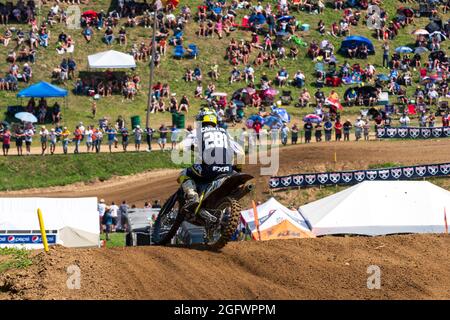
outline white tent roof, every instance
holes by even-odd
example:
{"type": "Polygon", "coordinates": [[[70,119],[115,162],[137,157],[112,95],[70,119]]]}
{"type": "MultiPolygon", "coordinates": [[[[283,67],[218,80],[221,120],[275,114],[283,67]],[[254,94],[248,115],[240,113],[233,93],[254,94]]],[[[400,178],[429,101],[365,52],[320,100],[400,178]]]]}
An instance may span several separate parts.
{"type": "Polygon", "coordinates": [[[68,247],[96,247],[99,243],[99,217],[97,209],[97,198],[0,198],[0,247],[7,247],[12,246],[33,249],[43,248],[43,244],[39,241],[40,235],[40,228],[36,209],[40,208],[42,212],[45,229],[51,231],[55,231],[55,240],[53,244],[59,244],[68,247]]]}
{"type": "MultiPolygon", "coordinates": [[[[304,219],[297,211],[288,209],[283,205],[273,198],[271,198],[266,202],[258,206],[257,207],[258,218],[260,225],[260,231],[263,231],[276,225],[280,223],[285,220],[287,220],[297,227],[306,231],[310,231],[304,219]]],[[[249,209],[241,212],[242,218],[248,226],[252,233],[256,228],[255,223],[255,219],[253,209],[249,209]]]]}
{"type": "Polygon", "coordinates": [[[112,50],[108,50],[110,51],[101,52],[93,55],[89,55],[88,58],[89,68],[107,68],[122,69],[135,68],[136,66],[135,60],[133,56],[120,52],[112,50]]]}
{"type": "Polygon", "coordinates": [[[428,182],[420,181],[367,181],[325,198],[300,207],[299,211],[307,221],[315,235],[347,234],[370,235],[370,236],[403,233],[440,233],[445,231],[444,214],[444,207],[450,214],[450,192],[428,182]]]}

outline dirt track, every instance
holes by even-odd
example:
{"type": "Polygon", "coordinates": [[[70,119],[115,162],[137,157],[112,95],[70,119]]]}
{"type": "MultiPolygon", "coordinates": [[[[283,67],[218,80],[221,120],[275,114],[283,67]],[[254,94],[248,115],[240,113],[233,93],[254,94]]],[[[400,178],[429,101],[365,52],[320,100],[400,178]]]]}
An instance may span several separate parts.
{"type": "MultiPolygon", "coordinates": [[[[392,163],[413,164],[437,163],[450,161],[450,140],[435,140],[431,141],[385,141],[325,143],[318,143],[285,147],[280,149],[280,165],[279,174],[297,173],[328,170],[359,169],[366,168],[370,164],[392,163]],[[334,151],[337,155],[337,164],[334,163],[334,151]]],[[[41,189],[17,191],[2,193],[5,197],[18,196],[35,196],[72,197],[93,196],[104,198],[107,202],[127,200],[129,204],[143,205],[145,201],[157,199],[164,201],[176,188],[177,170],[161,170],[163,171],[150,172],[128,177],[118,177],[110,181],[88,184],[77,184],[70,186],[41,189]]],[[[266,197],[268,177],[264,176],[257,179],[257,197],[262,199],[266,197]]],[[[259,175],[259,166],[249,165],[244,170],[258,177],[259,175]]]]}
{"type": "Polygon", "coordinates": [[[26,271],[15,272],[0,276],[0,298],[9,299],[213,299],[450,299],[450,236],[415,235],[371,238],[358,237],[352,238],[330,238],[258,242],[231,243],[220,253],[196,249],[148,247],[117,249],[92,249],[88,250],[55,248],[47,255],[41,252],[36,255],[34,265],[26,271]],[[66,270],[73,263],[81,268],[81,290],[69,290],[66,286],[67,277],[66,270]],[[374,264],[381,268],[381,290],[371,290],[367,289],[367,267],[374,264]]]}

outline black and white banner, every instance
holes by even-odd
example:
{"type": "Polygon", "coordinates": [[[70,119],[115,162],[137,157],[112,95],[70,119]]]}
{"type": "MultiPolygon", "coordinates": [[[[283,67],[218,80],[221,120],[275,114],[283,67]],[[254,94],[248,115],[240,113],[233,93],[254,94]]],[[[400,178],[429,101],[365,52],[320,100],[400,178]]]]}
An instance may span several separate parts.
{"type": "Polygon", "coordinates": [[[420,139],[443,138],[450,137],[450,127],[435,127],[431,128],[421,127],[401,127],[397,128],[391,127],[381,128],[377,129],[377,137],[384,139],[394,138],[401,139],[420,139]]]}
{"type": "Polygon", "coordinates": [[[404,180],[409,180],[423,178],[448,176],[450,173],[450,163],[438,164],[424,165],[379,169],[336,172],[313,173],[274,177],[270,178],[269,187],[273,189],[296,187],[323,186],[330,185],[351,185],[366,181],[381,181],[404,180]]]}

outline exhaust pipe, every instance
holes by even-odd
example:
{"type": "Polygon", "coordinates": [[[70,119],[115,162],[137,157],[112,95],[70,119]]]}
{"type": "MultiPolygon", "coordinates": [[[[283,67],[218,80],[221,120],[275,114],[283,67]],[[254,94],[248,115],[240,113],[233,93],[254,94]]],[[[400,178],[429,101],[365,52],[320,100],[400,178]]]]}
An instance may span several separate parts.
{"type": "Polygon", "coordinates": [[[255,185],[253,184],[247,184],[239,188],[233,193],[233,197],[234,197],[237,199],[239,199],[243,197],[247,194],[255,190],[255,185]]]}

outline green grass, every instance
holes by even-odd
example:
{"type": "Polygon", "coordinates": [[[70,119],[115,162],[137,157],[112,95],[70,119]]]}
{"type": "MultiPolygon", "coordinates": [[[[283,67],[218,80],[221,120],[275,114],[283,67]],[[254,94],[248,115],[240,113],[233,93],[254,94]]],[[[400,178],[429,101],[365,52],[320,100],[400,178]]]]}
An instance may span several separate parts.
{"type": "MultiPolygon", "coordinates": [[[[196,43],[201,51],[198,60],[175,60],[171,57],[172,47],[168,47],[168,55],[162,59],[161,66],[156,70],[155,80],[170,83],[172,92],[176,92],[178,97],[183,94],[187,94],[193,106],[187,121],[192,122],[192,116],[199,108],[202,102],[193,98],[196,83],[185,83],[182,79],[186,68],[193,68],[197,65],[201,66],[204,76],[204,88],[211,81],[206,74],[212,64],[218,63],[221,77],[216,83],[217,91],[224,91],[230,94],[246,84],[241,83],[229,84],[228,79],[232,66],[223,57],[230,38],[250,40],[251,34],[240,30],[232,33],[231,37],[220,40],[216,37],[212,39],[198,39],[195,34],[198,28],[196,22],[191,21],[185,31],[185,44],[196,43]]],[[[107,116],[114,121],[119,114],[129,120],[132,115],[139,115],[145,120],[149,68],[148,63],[138,62],[137,73],[142,79],[142,90],[134,102],[124,101],[120,95],[101,99],[98,103],[98,117],[107,116]]],[[[65,28],[58,24],[51,28],[50,46],[46,49],[38,48],[37,63],[33,66],[34,82],[40,80],[50,81],[51,70],[60,63],[63,57],[57,54],[55,49],[57,36],[65,28]]],[[[329,39],[337,50],[343,38],[334,38],[328,35],[322,36],[315,30],[319,19],[323,19],[328,31],[332,22],[340,20],[341,14],[327,7],[322,15],[311,15],[303,12],[294,14],[300,21],[311,25],[311,30],[307,32],[296,32],[306,41],[329,39]]],[[[95,31],[92,43],[87,45],[81,34],[81,30],[67,28],[66,33],[72,36],[76,43],[74,57],[78,65],[78,71],[87,71],[87,56],[110,48],[102,42],[103,31],[95,31]]],[[[68,109],[63,111],[65,124],[72,128],[81,120],[86,124],[96,124],[98,120],[90,118],[90,97],[70,94],[68,98],[68,109]]],[[[280,62],[281,66],[286,66],[292,77],[298,69],[302,69],[307,77],[307,87],[313,94],[314,90],[314,64],[306,55],[307,48],[301,48],[298,61],[288,59],[280,62]]],[[[382,59],[381,41],[376,40],[369,29],[364,24],[364,11],[359,26],[351,28],[351,34],[365,36],[372,40],[376,49],[376,54],[365,60],[354,59],[349,62],[362,64],[373,63],[381,73],[387,72],[380,67],[382,59]]],[[[392,50],[401,45],[414,44],[414,36],[410,33],[415,29],[424,27],[427,23],[427,18],[416,18],[416,23],[401,30],[399,35],[390,44],[392,50]]],[[[129,39],[127,47],[114,44],[111,49],[129,52],[132,44],[144,41],[149,42],[152,30],[139,27],[127,29],[129,39]]],[[[97,0],[88,5],[81,5],[81,12],[90,9],[107,11],[110,6],[111,0],[97,0]]],[[[295,122],[299,122],[303,115],[312,112],[312,108],[298,109],[290,105],[287,109],[295,122]]],[[[385,0],[382,5],[390,17],[394,17],[396,9],[404,4],[395,0],[385,0]]],[[[0,100],[3,106],[20,103],[12,92],[0,92],[0,100]]],[[[171,123],[170,113],[151,115],[151,126],[156,127],[162,122],[171,123]]],[[[0,71],[6,71],[8,67],[5,59],[9,50],[13,49],[15,42],[11,42],[8,48],[0,50],[0,71]]],[[[256,69],[257,82],[263,71],[273,78],[278,70],[269,70],[265,65],[256,69]]],[[[204,2],[200,0],[180,0],[180,7],[189,3],[195,14],[197,5],[204,2]]],[[[359,108],[346,108],[343,113],[344,117],[354,118],[359,113],[359,108]]],[[[73,89],[74,81],[70,80],[65,86],[69,91],[73,89]]],[[[296,101],[300,90],[290,88],[296,101]]],[[[238,11],[238,23],[247,11],[238,11]]],[[[336,89],[341,97],[347,86],[336,89]]],[[[343,63],[345,58],[338,55],[338,63],[343,63]]],[[[50,6],[44,6],[42,13],[47,13],[50,6]]],[[[442,17],[444,22],[450,17],[448,13],[442,17]]],[[[409,94],[414,90],[414,86],[408,88],[409,94]]],[[[257,53],[253,52],[250,61],[254,59],[257,53]]],[[[332,88],[324,88],[327,95],[332,88]]],[[[0,32],[4,32],[4,27],[0,26],[0,32]]],[[[274,1],[265,0],[263,4],[274,1]]],[[[26,26],[12,25],[17,28],[26,26]]],[[[25,88],[22,83],[19,88],[25,88]]],[[[50,99],[51,104],[56,100],[50,99]]]]}
{"type": "MultiPolygon", "coordinates": [[[[110,240],[106,242],[106,247],[109,248],[120,247],[124,247],[125,245],[125,233],[112,233],[109,235],[110,239],[110,240]]],[[[101,240],[105,240],[105,234],[101,234],[100,238],[101,240]]]]}
{"type": "Polygon", "coordinates": [[[372,164],[368,166],[368,169],[376,169],[393,168],[403,166],[399,163],[391,162],[385,162],[387,163],[376,164],[372,164]]]}
{"type": "Polygon", "coordinates": [[[81,154],[68,156],[62,155],[55,155],[44,158],[40,156],[19,157],[15,157],[13,161],[5,157],[0,158],[0,191],[65,185],[80,182],[89,182],[97,179],[103,181],[115,176],[131,175],[140,172],[153,169],[174,168],[181,168],[170,160],[170,152],[159,152],[145,153],[129,152],[127,153],[118,153],[110,154],[106,153],[94,154],[81,154]]]}
{"type": "Polygon", "coordinates": [[[0,274],[8,270],[13,269],[22,269],[27,267],[31,265],[32,261],[30,257],[30,251],[24,249],[6,248],[0,248],[0,257],[6,258],[6,262],[3,258],[3,262],[0,262],[0,274]]]}

